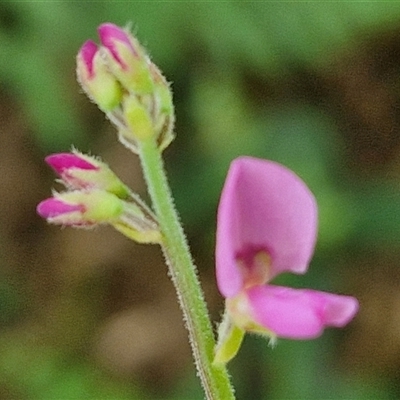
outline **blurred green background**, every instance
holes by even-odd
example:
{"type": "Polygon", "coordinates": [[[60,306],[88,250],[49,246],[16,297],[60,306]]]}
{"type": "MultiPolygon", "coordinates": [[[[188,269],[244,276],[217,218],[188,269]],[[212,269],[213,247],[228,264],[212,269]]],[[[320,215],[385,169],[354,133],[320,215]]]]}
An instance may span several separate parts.
{"type": "Polygon", "coordinates": [[[158,247],[133,244],[107,226],[90,232],[48,226],[35,213],[35,205],[58,187],[42,158],[51,151],[68,151],[72,146],[101,156],[132,187],[146,196],[137,159],[117,143],[114,129],[82,93],[75,79],[75,54],[86,38],[96,39],[96,26],[107,21],[122,25],[129,23],[173,86],[177,117],[176,140],[165,152],[166,163],[177,204],[197,262],[213,321],[218,321],[223,305],[214,280],[215,218],[219,195],[231,159],[242,154],[277,160],[295,170],[314,191],[320,207],[320,231],[315,256],[306,276],[280,276],[278,283],[357,295],[362,306],[357,317],[345,330],[329,330],[319,339],[305,342],[281,340],[273,350],[262,339],[248,336],[237,358],[229,364],[239,400],[316,399],[398,399],[400,393],[400,2],[92,2],[4,2],[0,3],[0,372],[0,399],[145,399],[194,400],[202,398],[179,310],[158,247]]]}

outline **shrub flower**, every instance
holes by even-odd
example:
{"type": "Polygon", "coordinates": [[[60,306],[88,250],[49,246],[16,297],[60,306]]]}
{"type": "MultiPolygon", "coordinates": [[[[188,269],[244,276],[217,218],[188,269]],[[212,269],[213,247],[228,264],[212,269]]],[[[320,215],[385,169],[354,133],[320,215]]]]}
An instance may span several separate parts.
{"type": "Polygon", "coordinates": [[[232,162],[222,193],[218,211],[216,255],[216,271],[218,288],[226,300],[226,316],[220,328],[220,338],[216,350],[216,362],[225,363],[236,354],[242,337],[245,331],[258,333],[266,335],[273,340],[277,337],[293,339],[312,339],[321,335],[325,327],[343,327],[354,317],[358,309],[358,303],[355,298],[308,289],[295,289],[273,285],[269,283],[276,275],[285,272],[302,274],[306,272],[314,250],[317,231],[317,205],[313,195],[302,180],[287,168],[274,162],[248,157],[240,157],[232,162]],[[236,346],[229,342],[231,336],[236,336],[236,346]]]}

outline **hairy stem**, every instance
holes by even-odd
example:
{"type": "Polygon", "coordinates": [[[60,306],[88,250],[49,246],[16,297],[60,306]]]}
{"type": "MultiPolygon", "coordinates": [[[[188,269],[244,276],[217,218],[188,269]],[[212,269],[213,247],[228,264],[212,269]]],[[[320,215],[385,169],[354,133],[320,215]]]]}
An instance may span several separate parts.
{"type": "Polygon", "coordinates": [[[208,400],[234,400],[234,394],[225,365],[212,365],[214,354],[214,336],[202,290],[197,275],[196,268],[193,263],[186,239],[173,203],[172,197],[163,165],[163,161],[155,139],[151,138],[139,144],[139,153],[145,178],[151,198],[154,210],[157,216],[162,236],[162,248],[169,268],[169,272],[176,289],[177,294],[189,335],[190,342],[198,374],[208,400]]]}

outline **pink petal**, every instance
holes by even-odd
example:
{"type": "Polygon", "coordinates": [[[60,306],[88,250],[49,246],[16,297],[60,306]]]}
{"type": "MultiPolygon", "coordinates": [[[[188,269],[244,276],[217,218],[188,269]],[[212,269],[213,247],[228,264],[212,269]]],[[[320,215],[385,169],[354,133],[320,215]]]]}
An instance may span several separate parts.
{"type": "Polygon", "coordinates": [[[118,51],[115,45],[115,42],[121,42],[131,49],[132,53],[136,54],[128,35],[123,29],[116,25],[111,23],[105,23],[99,26],[98,31],[102,44],[109,50],[116,61],[120,64],[123,69],[128,68],[118,53],[118,51]]]}
{"type": "Polygon", "coordinates": [[[217,227],[216,262],[218,288],[225,297],[235,296],[244,286],[243,277],[237,266],[237,258],[250,259],[261,250],[267,251],[271,258],[271,264],[270,278],[282,272],[287,271],[298,273],[304,273],[307,269],[315,244],[317,228],[317,207],[314,197],[303,181],[289,169],[275,162],[248,157],[240,157],[232,162],[222,193],[218,210],[217,227]]]}
{"type": "Polygon", "coordinates": [[[305,290],[282,287],[270,285],[252,287],[246,291],[252,316],[257,323],[272,331],[279,337],[295,339],[309,339],[317,337],[321,335],[325,327],[342,327],[349,323],[358,311],[358,302],[354,297],[340,295],[305,289],[305,290]]]}
{"type": "Polygon", "coordinates": [[[66,203],[58,199],[52,198],[48,198],[38,204],[37,209],[37,213],[42,217],[47,219],[56,217],[62,215],[67,214],[78,211],[83,213],[84,209],[82,205],[66,203]]]}
{"type": "Polygon", "coordinates": [[[82,46],[78,53],[78,58],[82,60],[83,62],[84,67],[86,68],[88,80],[94,76],[93,62],[95,55],[98,51],[98,47],[95,42],[91,41],[93,40],[87,40],[82,46]]]}
{"type": "Polygon", "coordinates": [[[86,170],[95,170],[99,168],[84,159],[73,153],[57,153],[49,155],[45,159],[46,163],[51,167],[60,175],[66,170],[72,168],[76,168],[86,170]]]}

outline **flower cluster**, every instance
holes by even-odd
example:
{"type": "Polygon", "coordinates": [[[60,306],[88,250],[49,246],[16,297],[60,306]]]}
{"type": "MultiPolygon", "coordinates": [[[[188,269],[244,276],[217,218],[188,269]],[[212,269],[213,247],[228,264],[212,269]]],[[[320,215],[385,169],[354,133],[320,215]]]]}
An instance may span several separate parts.
{"type": "Polygon", "coordinates": [[[302,180],[291,171],[274,162],[247,157],[241,157],[232,162],[222,193],[218,211],[216,258],[216,271],[219,290],[226,299],[226,316],[220,328],[220,337],[216,352],[216,362],[224,363],[233,357],[237,351],[245,331],[263,334],[273,339],[277,337],[296,339],[310,339],[320,336],[326,326],[343,327],[353,318],[359,308],[356,298],[306,289],[295,289],[273,285],[269,283],[276,275],[285,272],[300,274],[306,273],[314,248],[317,230],[317,207],[314,197],[302,180]]]}
{"type": "MultiPolygon", "coordinates": [[[[174,137],[172,132],[174,117],[171,92],[168,84],[158,68],[151,61],[135,37],[130,32],[110,23],[103,23],[98,30],[101,42],[100,46],[91,40],[86,41],[77,54],[77,77],[84,91],[100,108],[117,128],[120,141],[132,151],[137,152],[140,145],[149,140],[155,140],[160,151],[167,147],[174,137]]],[[[53,197],[43,201],[37,207],[37,212],[51,223],[80,227],[87,227],[108,223],[135,241],[149,243],[160,243],[161,236],[155,215],[145,203],[125,185],[118,178],[106,164],[95,158],[74,151],[70,153],[53,154],[47,157],[46,161],[60,177],[68,191],[60,193],[54,193],[53,197]]]]}
{"type": "Polygon", "coordinates": [[[158,243],[160,239],[160,233],[155,218],[150,210],[137,196],[130,192],[129,188],[114,174],[106,164],[95,158],[74,151],[70,153],[58,153],[46,157],[46,161],[60,177],[62,182],[68,190],[60,193],[54,193],[53,197],[46,199],[37,206],[37,213],[51,223],[76,227],[91,227],[101,224],[109,224],[127,236],[139,242],[148,243],[158,243]]]}
{"type": "Polygon", "coordinates": [[[172,98],[170,87],[158,68],[150,59],[138,41],[130,32],[110,23],[103,23],[98,29],[101,47],[91,40],[86,41],[82,46],[77,57],[77,74],[79,82],[86,93],[106,114],[112,123],[117,127],[120,141],[132,151],[137,152],[140,141],[155,137],[161,150],[165,149],[173,139],[173,131],[174,116],[172,98]]]}

